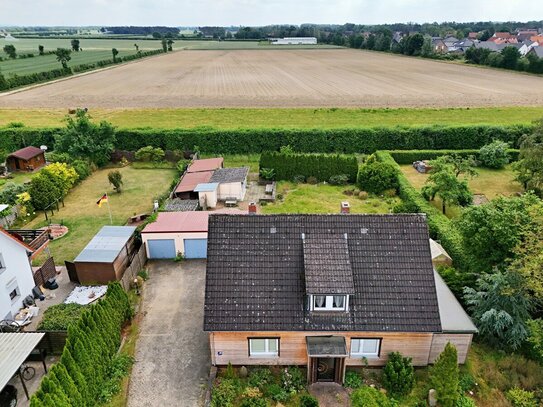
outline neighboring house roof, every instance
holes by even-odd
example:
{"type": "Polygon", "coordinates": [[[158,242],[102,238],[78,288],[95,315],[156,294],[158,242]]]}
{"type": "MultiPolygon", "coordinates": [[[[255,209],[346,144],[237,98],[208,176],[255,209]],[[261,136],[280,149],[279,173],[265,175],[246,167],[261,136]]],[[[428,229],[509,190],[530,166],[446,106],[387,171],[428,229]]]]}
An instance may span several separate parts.
{"type": "Polygon", "coordinates": [[[213,171],[203,171],[201,172],[186,173],[181,180],[177,187],[175,191],[176,193],[187,192],[192,192],[197,185],[203,183],[208,183],[213,174],[213,171]]]}
{"type": "Polygon", "coordinates": [[[20,240],[11,234],[1,227],[0,228],[0,232],[3,236],[4,235],[20,245],[20,246],[24,248],[29,252],[34,252],[34,249],[27,244],[23,241],[20,240]]]}
{"type": "Polygon", "coordinates": [[[202,159],[193,161],[191,165],[190,164],[186,172],[190,173],[207,171],[211,171],[222,167],[224,159],[221,156],[216,158],[202,159]]]}
{"type": "Polygon", "coordinates": [[[136,227],[130,226],[104,226],[91,240],[83,250],[78,255],[74,262],[88,262],[92,263],[96,262],[103,263],[109,263],[115,260],[120,252],[130,239],[136,230],[136,227]]]}
{"type": "Polygon", "coordinates": [[[177,233],[200,232],[208,232],[208,219],[210,214],[238,214],[245,213],[237,209],[229,208],[224,208],[213,211],[174,212],[159,212],[156,221],[148,224],[140,233],[177,233]]]}
{"type": "Polygon", "coordinates": [[[238,168],[222,168],[215,170],[210,180],[211,183],[223,183],[240,182],[244,182],[246,179],[249,171],[249,167],[240,167],[238,168]]]}
{"type": "MultiPolygon", "coordinates": [[[[367,215],[213,215],[209,220],[204,327],[205,331],[342,331],[441,332],[441,327],[426,219],[423,214],[367,215]],[[321,241],[347,234],[347,244],[355,294],[349,297],[349,313],[318,313],[308,311],[305,302],[306,287],[304,265],[304,241],[301,234],[321,241]]],[[[328,283],[332,288],[335,283],[322,282],[324,289],[328,283]]]]}
{"type": "Polygon", "coordinates": [[[499,51],[498,44],[494,43],[496,42],[486,41],[481,41],[473,45],[477,48],[488,49],[491,51],[495,51],[495,52],[499,51]]]}
{"type": "Polygon", "coordinates": [[[198,199],[185,199],[173,198],[175,199],[168,200],[166,204],[164,209],[168,212],[195,211],[199,208],[199,203],[198,199]]]}
{"type": "Polygon", "coordinates": [[[219,183],[200,183],[202,184],[198,184],[194,190],[194,192],[211,192],[216,191],[219,185],[219,183]]]}
{"type": "Polygon", "coordinates": [[[430,239],[430,247],[432,259],[436,259],[440,257],[444,258],[448,260],[452,261],[452,259],[447,252],[440,243],[439,243],[432,239],[430,239]]]}
{"type": "Polygon", "coordinates": [[[538,56],[538,57],[543,58],[543,46],[539,46],[535,47],[532,47],[529,53],[533,53],[538,56]]]}
{"type": "Polygon", "coordinates": [[[11,157],[17,158],[25,160],[29,160],[35,157],[44,153],[44,151],[39,148],[31,146],[27,146],[29,147],[26,147],[9,154],[8,158],[11,157]]]}

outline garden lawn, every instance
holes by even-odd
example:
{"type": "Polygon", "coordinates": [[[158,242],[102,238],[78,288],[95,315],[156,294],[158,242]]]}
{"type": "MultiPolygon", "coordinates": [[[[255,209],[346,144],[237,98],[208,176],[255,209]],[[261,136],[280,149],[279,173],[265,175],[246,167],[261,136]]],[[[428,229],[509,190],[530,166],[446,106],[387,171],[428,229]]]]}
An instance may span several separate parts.
{"type": "MultiPolygon", "coordinates": [[[[223,155],[224,159],[224,167],[228,168],[239,167],[250,167],[250,173],[259,173],[259,164],[260,154],[241,154],[239,155],[223,155]]],[[[218,155],[209,154],[205,154],[200,157],[203,158],[210,158],[215,157],[218,155]]]]}
{"type": "MultiPolygon", "coordinates": [[[[108,194],[114,225],[124,225],[129,217],[135,214],[149,212],[152,208],[154,200],[168,190],[172,181],[176,175],[176,171],[171,169],[135,169],[130,167],[118,168],[123,177],[124,186],[121,194],[115,193],[109,184],[107,174],[113,169],[102,169],[97,171],[69,192],[65,200],[65,207],[61,207],[52,217],[52,223],[62,223],[69,227],[69,234],[55,241],[51,242],[49,246],[57,264],[62,264],[65,260],[72,261],[99,230],[102,226],[110,224],[107,203],[100,208],[95,204],[104,193],[108,194]]],[[[39,213],[37,217],[23,228],[35,228],[47,225],[43,213],[39,213]]]]}
{"type": "Polygon", "coordinates": [[[0,181],[0,190],[2,189],[4,185],[11,182],[17,184],[23,184],[30,181],[31,179],[39,173],[39,170],[31,173],[25,172],[16,172],[12,173],[12,178],[6,179],[8,178],[1,178],[0,181]]]}
{"type": "MultiPolygon", "coordinates": [[[[411,126],[452,125],[497,125],[528,124],[538,117],[543,117],[543,107],[502,107],[500,108],[476,108],[410,109],[406,108],[390,109],[370,109],[324,108],[319,109],[297,108],[293,109],[271,108],[267,109],[249,108],[206,109],[202,108],[142,109],[92,109],[90,113],[97,120],[107,120],[121,128],[133,128],[148,127],[160,129],[207,127],[220,129],[255,128],[314,128],[318,129],[411,126]]],[[[63,126],[63,119],[67,113],[66,109],[0,109],[0,126],[4,126],[12,122],[21,122],[30,127],[52,127],[63,126]]]]}
{"type": "MultiPolygon", "coordinates": [[[[495,170],[484,168],[477,168],[478,176],[468,180],[469,187],[474,194],[484,194],[488,200],[490,200],[501,195],[510,196],[518,192],[522,192],[522,188],[520,184],[514,181],[515,175],[510,164],[503,169],[499,170],[495,170]]],[[[410,165],[400,165],[402,171],[412,185],[419,190],[423,187],[428,177],[428,174],[422,174],[418,172],[410,165]]],[[[449,208],[447,211],[447,216],[452,217],[456,217],[460,213],[458,208],[449,208]]],[[[441,202],[438,197],[431,203],[441,210],[441,202]]]]}
{"type": "Polygon", "coordinates": [[[319,184],[315,185],[305,184],[296,184],[289,182],[278,182],[277,194],[283,194],[283,200],[278,199],[275,203],[262,206],[262,213],[267,214],[278,214],[299,213],[303,214],[318,213],[340,213],[340,205],[342,201],[349,201],[351,208],[351,213],[389,213],[394,205],[400,203],[399,198],[395,198],[370,196],[368,199],[362,200],[355,196],[348,196],[342,191],[355,189],[352,185],[344,186],[335,186],[327,184],[319,184]]]}

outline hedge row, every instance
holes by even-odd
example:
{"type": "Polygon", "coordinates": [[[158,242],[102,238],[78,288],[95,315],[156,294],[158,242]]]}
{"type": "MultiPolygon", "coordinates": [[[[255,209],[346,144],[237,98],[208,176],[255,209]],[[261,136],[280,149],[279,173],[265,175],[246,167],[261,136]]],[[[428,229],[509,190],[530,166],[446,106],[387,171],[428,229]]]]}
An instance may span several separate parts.
{"type": "Polygon", "coordinates": [[[273,169],[275,174],[275,180],[292,180],[295,176],[314,177],[321,181],[328,181],[332,176],[346,174],[351,182],[355,182],[358,170],[358,163],[355,156],[348,156],[336,154],[313,154],[291,153],[266,152],[261,155],[259,163],[260,169],[264,168],[273,169]]]}
{"type": "Polygon", "coordinates": [[[127,295],[117,281],[109,285],[105,299],[87,308],[82,314],[78,322],[71,324],[68,328],[68,335],[66,344],[59,362],[52,366],[47,375],[43,379],[38,390],[32,397],[30,401],[30,407],[53,406],[57,407],[72,406],[96,406],[104,384],[109,380],[108,376],[112,361],[118,350],[121,342],[121,326],[132,316],[132,309],[127,295]]]}
{"type": "MultiPolygon", "coordinates": [[[[517,148],[519,139],[524,134],[531,133],[533,125],[491,126],[479,125],[475,126],[449,127],[445,126],[415,127],[336,129],[247,129],[221,130],[205,128],[164,130],[160,129],[118,129],[116,135],[118,149],[134,151],[149,145],[167,150],[190,150],[197,146],[201,152],[224,154],[237,154],[260,153],[266,151],[278,151],[280,147],[290,145],[296,152],[325,153],[372,153],[379,150],[464,149],[477,149],[495,139],[502,140],[517,148]]],[[[51,146],[53,142],[53,135],[63,130],[59,129],[3,128],[0,132],[0,149],[10,150],[14,147],[45,144],[51,146]]]]}
{"type": "MultiPolygon", "coordinates": [[[[411,164],[416,161],[423,160],[431,160],[446,155],[456,155],[466,157],[471,155],[477,157],[479,153],[479,149],[472,149],[468,150],[392,150],[388,151],[396,163],[401,164],[411,164]]],[[[508,151],[511,162],[518,160],[519,150],[517,149],[509,149],[508,151]]]]}
{"type": "Polygon", "coordinates": [[[463,249],[461,236],[450,220],[437,209],[424,199],[418,190],[413,187],[402,172],[390,153],[386,151],[380,151],[375,154],[379,161],[391,164],[397,168],[399,188],[399,195],[406,206],[412,208],[418,212],[426,214],[431,238],[439,241],[452,258],[454,263],[454,266],[461,270],[468,270],[469,266],[469,261],[463,249]]]}
{"type": "Polygon", "coordinates": [[[5,78],[0,72],[0,91],[7,90],[36,83],[43,82],[71,75],[75,73],[124,62],[162,53],[164,52],[162,48],[157,50],[145,51],[140,51],[139,53],[118,58],[114,61],[111,59],[103,60],[93,63],[77,65],[66,69],[55,69],[48,71],[19,76],[15,74],[15,75],[5,78]]]}

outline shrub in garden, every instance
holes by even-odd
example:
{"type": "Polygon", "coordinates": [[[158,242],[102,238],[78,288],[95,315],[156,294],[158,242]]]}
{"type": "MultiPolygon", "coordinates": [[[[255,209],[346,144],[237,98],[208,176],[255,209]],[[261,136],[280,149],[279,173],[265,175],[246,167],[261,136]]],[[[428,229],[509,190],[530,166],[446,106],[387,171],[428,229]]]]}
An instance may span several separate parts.
{"type": "Polygon", "coordinates": [[[358,194],[359,199],[364,200],[368,199],[369,195],[368,192],[364,191],[360,191],[358,194]]]}
{"type": "Polygon", "coordinates": [[[74,169],[78,176],[78,181],[84,180],[85,179],[89,177],[92,173],[92,169],[90,165],[86,161],[78,159],[73,161],[72,164],[73,169],[74,169]]]}
{"type": "Polygon", "coordinates": [[[306,380],[301,370],[295,366],[284,368],[281,372],[281,384],[283,388],[289,393],[295,393],[303,389],[305,385],[306,380]]]}
{"type": "Polygon", "coordinates": [[[378,194],[389,189],[398,189],[397,169],[394,166],[387,163],[379,162],[371,162],[361,166],[358,175],[358,185],[361,189],[369,192],[378,194]]]}
{"type": "Polygon", "coordinates": [[[309,394],[304,394],[300,396],[300,407],[319,407],[319,404],[317,399],[313,396],[309,394]]]}
{"type": "Polygon", "coordinates": [[[349,180],[349,176],[346,174],[341,174],[339,175],[335,175],[330,177],[329,182],[329,184],[334,185],[344,185],[348,184],[349,180]]]}
{"type": "Polygon", "coordinates": [[[273,383],[265,387],[264,392],[266,396],[274,401],[281,403],[283,403],[289,400],[290,396],[290,394],[285,391],[281,386],[275,383],[273,383]]]}
{"type": "Polygon", "coordinates": [[[63,194],[64,197],[69,190],[73,187],[78,180],[78,175],[75,169],[71,166],[65,163],[56,162],[58,163],[53,163],[47,166],[42,172],[48,172],[56,182],[63,194]]]}
{"type": "Polygon", "coordinates": [[[363,383],[361,375],[354,371],[351,370],[346,372],[345,377],[344,383],[344,387],[355,389],[359,388],[361,387],[363,383]]]}
{"type": "Polygon", "coordinates": [[[85,307],[85,306],[78,304],[58,304],[50,307],[44,312],[42,319],[38,327],[38,330],[54,331],[62,331],[67,330],[70,325],[78,322],[85,307]]]}
{"type": "Polygon", "coordinates": [[[367,386],[364,386],[351,393],[351,401],[352,407],[393,407],[397,405],[387,398],[387,396],[375,388],[367,386]]]}
{"type": "Polygon", "coordinates": [[[508,150],[509,144],[500,140],[494,140],[493,142],[484,146],[479,150],[479,154],[478,158],[482,165],[483,166],[488,168],[499,169],[503,168],[507,163],[508,165],[510,159],[508,150]]]}
{"type": "Polygon", "coordinates": [[[186,170],[187,169],[189,164],[190,164],[190,160],[184,159],[182,159],[178,161],[176,165],[176,168],[179,173],[179,174],[183,174],[186,170]]]}
{"type": "Polygon", "coordinates": [[[458,399],[455,405],[455,407],[477,407],[476,403],[475,402],[472,398],[465,396],[467,395],[461,394],[458,399]]]}
{"type": "Polygon", "coordinates": [[[273,377],[272,373],[269,368],[265,367],[257,368],[251,371],[249,375],[248,382],[249,386],[262,388],[264,386],[273,382],[273,377]]]}
{"type": "Polygon", "coordinates": [[[233,406],[234,401],[238,395],[238,387],[234,383],[233,379],[222,379],[213,389],[212,393],[211,402],[211,407],[229,407],[233,406]]]}
{"type": "Polygon", "coordinates": [[[293,182],[296,183],[304,183],[306,181],[306,177],[302,175],[294,175],[294,177],[292,179],[293,182]]]}
{"type": "Polygon", "coordinates": [[[267,407],[268,405],[267,401],[265,399],[261,398],[254,397],[252,398],[247,398],[243,399],[240,405],[240,407],[267,407]]]}
{"type": "Polygon", "coordinates": [[[389,358],[383,370],[383,385],[390,394],[394,396],[403,396],[408,394],[412,389],[415,383],[414,370],[412,363],[412,358],[404,357],[398,352],[393,352],[389,354],[389,358]]]}
{"type": "Polygon", "coordinates": [[[260,168],[260,169],[259,173],[261,178],[265,180],[271,180],[275,179],[275,170],[272,168],[260,168]]]}
{"type": "Polygon", "coordinates": [[[318,179],[315,177],[311,176],[307,178],[307,183],[311,185],[316,185],[318,183],[318,179]]]}
{"type": "Polygon", "coordinates": [[[118,170],[113,170],[115,171],[110,171],[108,174],[108,178],[109,182],[117,193],[121,193],[123,184],[122,175],[118,170]]]}
{"type": "Polygon", "coordinates": [[[444,351],[440,354],[435,363],[430,369],[429,373],[431,386],[436,390],[438,403],[443,407],[454,407],[459,397],[459,372],[457,360],[457,349],[449,342],[445,347],[444,351]]]}
{"type": "Polygon", "coordinates": [[[529,334],[527,340],[528,354],[533,360],[537,361],[541,364],[543,364],[543,319],[539,318],[540,319],[528,320],[527,323],[529,334]]]}
{"type": "Polygon", "coordinates": [[[136,160],[146,162],[160,162],[164,160],[165,152],[160,148],[151,146],[147,146],[139,149],[135,154],[136,160]]]}
{"type": "Polygon", "coordinates": [[[536,407],[539,405],[536,399],[534,392],[528,391],[518,388],[514,388],[509,390],[506,394],[507,399],[509,400],[514,407],[536,407]]]}

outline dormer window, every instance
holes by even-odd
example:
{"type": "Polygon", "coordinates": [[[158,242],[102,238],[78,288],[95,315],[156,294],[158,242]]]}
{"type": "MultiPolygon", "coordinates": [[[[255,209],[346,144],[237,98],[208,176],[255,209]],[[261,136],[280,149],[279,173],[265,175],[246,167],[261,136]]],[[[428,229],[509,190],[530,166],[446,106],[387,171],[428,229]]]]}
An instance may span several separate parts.
{"type": "Polygon", "coordinates": [[[348,299],[346,295],[312,295],[312,311],[346,311],[349,309],[347,307],[348,299]]]}

